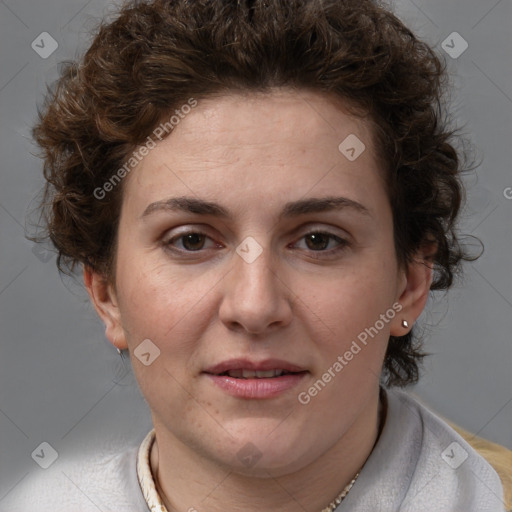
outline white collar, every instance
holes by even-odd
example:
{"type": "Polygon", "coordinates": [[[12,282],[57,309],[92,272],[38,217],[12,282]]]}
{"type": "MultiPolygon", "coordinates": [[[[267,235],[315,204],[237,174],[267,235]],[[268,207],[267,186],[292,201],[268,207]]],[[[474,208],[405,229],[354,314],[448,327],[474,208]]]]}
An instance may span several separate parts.
{"type": "Polygon", "coordinates": [[[152,474],[149,460],[150,458],[151,448],[155,439],[155,431],[153,428],[147,435],[142,442],[138,450],[137,459],[137,473],[139,484],[148,507],[151,512],[168,512],[160,496],[157,491],[154,479],[152,474]]]}

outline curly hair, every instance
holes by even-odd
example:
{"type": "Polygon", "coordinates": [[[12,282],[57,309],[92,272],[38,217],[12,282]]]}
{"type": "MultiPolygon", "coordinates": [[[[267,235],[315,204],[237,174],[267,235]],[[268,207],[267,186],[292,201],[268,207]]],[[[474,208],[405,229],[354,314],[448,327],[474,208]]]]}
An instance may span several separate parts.
{"type": "MultiPolygon", "coordinates": [[[[112,275],[122,191],[122,183],[101,199],[94,193],[172,111],[189,100],[238,91],[263,93],[280,86],[336,94],[347,102],[354,115],[367,115],[373,125],[377,151],[382,159],[394,221],[394,238],[398,263],[407,265],[421,245],[435,245],[433,290],[448,289],[466,256],[457,236],[455,224],[463,198],[461,154],[455,149],[443,98],[447,82],[446,64],[427,43],[420,41],[388,8],[373,0],[156,0],[148,2],[131,2],[124,5],[114,20],[103,22],[81,61],[66,63],[55,86],[49,91],[32,134],[43,151],[45,182],[41,209],[45,223],[45,234],[58,250],[58,268],[71,273],[77,264],[83,264],[108,277],[112,275]]],[[[383,370],[388,385],[404,385],[417,381],[422,356],[421,345],[411,331],[406,336],[390,337],[383,370]]]]}

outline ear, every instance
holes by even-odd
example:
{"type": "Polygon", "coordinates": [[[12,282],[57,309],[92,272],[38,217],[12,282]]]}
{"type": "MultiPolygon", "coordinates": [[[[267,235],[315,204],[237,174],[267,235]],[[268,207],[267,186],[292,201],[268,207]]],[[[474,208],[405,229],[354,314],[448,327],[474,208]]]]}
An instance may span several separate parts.
{"type": "Polygon", "coordinates": [[[96,272],[90,267],[84,266],[84,283],[96,311],[105,325],[105,334],[108,340],[117,348],[122,350],[127,348],[126,338],[121,323],[120,313],[114,287],[106,277],[96,272]]]}
{"type": "Polygon", "coordinates": [[[431,244],[421,249],[415,256],[412,261],[402,273],[401,280],[399,287],[399,296],[397,300],[403,308],[400,311],[394,318],[391,324],[390,334],[394,336],[402,336],[408,333],[423,310],[426,304],[433,278],[433,246],[431,244]],[[408,324],[405,328],[402,323],[405,319],[408,324]]]}

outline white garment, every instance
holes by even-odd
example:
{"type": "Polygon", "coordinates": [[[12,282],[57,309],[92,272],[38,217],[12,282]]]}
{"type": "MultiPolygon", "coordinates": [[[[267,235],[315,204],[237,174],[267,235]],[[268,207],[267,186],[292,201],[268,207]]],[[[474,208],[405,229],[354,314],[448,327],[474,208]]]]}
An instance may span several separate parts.
{"type": "Polygon", "coordinates": [[[486,460],[475,451],[464,439],[443,421],[421,404],[403,392],[388,392],[388,415],[381,436],[348,496],[336,510],[336,512],[487,512],[505,512],[503,489],[498,475],[486,460]]]}
{"type": "MultiPolygon", "coordinates": [[[[407,394],[399,391],[387,391],[388,407],[386,420],[380,438],[362,470],[355,484],[336,512],[505,512],[501,482],[493,468],[444,422],[407,394]]],[[[151,435],[147,436],[140,449],[135,447],[120,454],[69,464],[56,463],[37,478],[19,486],[0,502],[0,512],[165,512],[158,507],[149,508],[144,493],[150,503],[158,503],[158,497],[152,485],[148,459],[151,435]],[[144,494],[141,489],[139,478],[143,480],[144,494]],[[137,474],[137,452],[140,473],[137,474]]]]}

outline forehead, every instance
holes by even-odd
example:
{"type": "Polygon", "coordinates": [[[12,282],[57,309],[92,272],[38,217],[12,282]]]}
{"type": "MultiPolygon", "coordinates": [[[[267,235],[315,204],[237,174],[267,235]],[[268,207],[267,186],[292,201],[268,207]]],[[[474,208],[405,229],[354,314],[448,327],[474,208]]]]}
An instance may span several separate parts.
{"type": "Polygon", "coordinates": [[[328,188],[337,183],[346,188],[351,180],[353,189],[368,187],[368,179],[374,180],[383,173],[378,167],[370,119],[352,116],[341,99],[334,96],[310,91],[277,90],[267,93],[233,94],[207,98],[188,111],[174,128],[169,136],[156,144],[135,168],[126,184],[126,195],[139,197],[141,203],[160,198],[163,194],[175,191],[189,195],[230,197],[230,192],[236,191],[238,196],[257,195],[259,191],[276,196],[292,187],[304,193],[316,185],[328,188]]]}
{"type": "Polygon", "coordinates": [[[198,152],[219,150],[224,152],[241,150],[258,152],[264,145],[296,150],[298,145],[307,143],[304,149],[314,144],[329,147],[337,157],[338,144],[351,134],[356,134],[364,141],[369,152],[373,152],[373,136],[370,118],[361,118],[350,114],[346,102],[336,95],[304,90],[276,89],[269,92],[259,93],[234,94],[210,97],[202,100],[196,108],[190,112],[174,131],[179,132],[181,141],[197,145],[198,152]]]}

